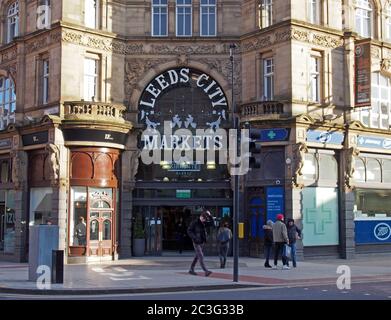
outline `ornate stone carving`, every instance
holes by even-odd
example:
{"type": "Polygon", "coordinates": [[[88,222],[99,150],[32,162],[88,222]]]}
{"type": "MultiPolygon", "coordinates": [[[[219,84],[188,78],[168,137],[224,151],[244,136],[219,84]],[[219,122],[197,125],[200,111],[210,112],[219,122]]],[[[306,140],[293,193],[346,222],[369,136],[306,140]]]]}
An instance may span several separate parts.
{"type": "Polygon", "coordinates": [[[130,151],[130,171],[129,169],[130,175],[130,180],[133,181],[134,181],[136,176],[138,172],[139,164],[139,158],[141,154],[140,150],[130,151]]]}
{"type": "Polygon", "coordinates": [[[352,147],[344,151],[346,156],[345,161],[345,187],[350,190],[353,188],[352,184],[352,180],[354,175],[355,169],[355,157],[359,156],[360,151],[356,148],[352,147]]]}
{"type": "Polygon", "coordinates": [[[295,187],[300,188],[304,187],[303,183],[300,181],[300,177],[303,175],[302,171],[304,164],[305,158],[305,154],[308,153],[308,149],[306,144],[301,142],[294,145],[293,146],[293,165],[292,186],[295,187]]]}
{"type": "Polygon", "coordinates": [[[23,187],[23,183],[25,180],[24,173],[24,169],[27,164],[25,157],[25,155],[23,151],[13,151],[11,152],[12,162],[12,173],[11,171],[12,180],[14,187],[15,190],[21,190],[23,187]]]}
{"type": "Polygon", "coordinates": [[[206,54],[217,54],[216,44],[206,45],[194,45],[190,44],[178,45],[163,44],[165,45],[151,45],[150,54],[162,54],[183,55],[206,54]]]}
{"type": "Polygon", "coordinates": [[[390,75],[391,75],[391,59],[382,59],[381,64],[381,71],[390,75]]]}
{"type": "Polygon", "coordinates": [[[151,60],[135,58],[136,59],[127,59],[125,65],[125,94],[130,95],[132,90],[137,84],[139,80],[144,76],[146,72],[155,66],[159,64],[163,63],[167,61],[166,59],[151,59],[151,60]]]}
{"type": "Polygon", "coordinates": [[[17,55],[17,51],[16,44],[15,46],[7,50],[2,52],[0,55],[0,64],[8,62],[16,59],[17,55]]]}
{"type": "Polygon", "coordinates": [[[47,144],[45,149],[48,153],[50,168],[50,178],[52,185],[57,185],[58,183],[60,166],[59,161],[60,153],[59,149],[56,145],[52,144],[47,144]]]}

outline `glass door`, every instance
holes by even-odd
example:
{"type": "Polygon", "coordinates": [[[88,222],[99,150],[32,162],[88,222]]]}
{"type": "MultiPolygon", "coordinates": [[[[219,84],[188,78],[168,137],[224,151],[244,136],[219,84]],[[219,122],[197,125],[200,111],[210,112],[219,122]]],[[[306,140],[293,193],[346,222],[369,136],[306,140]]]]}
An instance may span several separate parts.
{"type": "Polygon", "coordinates": [[[88,248],[89,256],[96,257],[108,257],[113,255],[113,241],[114,209],[112,206],[112,196],[103,190],[93,191],[95,192],[90,192],[90,204],[89,209],[87,230],[88,238],[88,248]]]}

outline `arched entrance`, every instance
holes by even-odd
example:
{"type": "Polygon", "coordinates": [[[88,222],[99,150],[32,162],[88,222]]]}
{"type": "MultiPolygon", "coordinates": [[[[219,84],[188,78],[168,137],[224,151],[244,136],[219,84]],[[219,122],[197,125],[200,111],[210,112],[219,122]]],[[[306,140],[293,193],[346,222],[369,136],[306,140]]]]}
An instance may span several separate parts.
{"type": "MultiPolygon", "coordinates": [[[[217,223],[223,219],[230,221],[232,208],[231,184],[224,152],[224,145],[227,135],[225,129],[230,127],[227,99],[222,88],[216,80],[208,74],[193,68],[184,67],[167,70],[154,78],[146,87],[139,101],[139,123],[143,124],[145,129],[138,140],[141,153],[141,159],[136,178],[136,186],[133,196],[133,214],[142,214],[146,233],[146,254],[160,255],[164,251],[180,251],[180,225],[182,220],[186,226],[202,212],[203,208],[208,209],[218,218],[217,223]]],[[[192,249],[190,239],[184,239],[183,248],[192,249]]],[[[206,252],[214,250],[215,241],[210,242],[211,247],[206,252]]],[[[215,236],[215,229],[209,231],[211,238],[215,236]]]]}

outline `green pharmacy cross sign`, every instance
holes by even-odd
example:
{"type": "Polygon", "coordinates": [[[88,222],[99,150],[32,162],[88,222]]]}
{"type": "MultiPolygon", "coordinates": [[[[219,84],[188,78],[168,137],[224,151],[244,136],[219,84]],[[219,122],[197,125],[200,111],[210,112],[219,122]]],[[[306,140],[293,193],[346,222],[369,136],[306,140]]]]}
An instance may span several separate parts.
{"type": "Polygon", "coordinates": [[[282,141],[286,141],[289,139],[290,129],[288,128],[281,128],[261,129],[253,128],[251,129],[250,130],[250,135],[253,140],[259,142],[267,142],[282,141]]]}
{"type": "Polygon", "coordinates": [[[315,228],[315,234],[325,234],[325,224],[328,223],[332,223],[332,211],[329,209],[325,208],[323,204],[322,204],[320,208],[316,206],[316,201],[314,198],[314,208],[307,208],[306,211],[306,223],[311,224],[313,224],[315,228]]]}

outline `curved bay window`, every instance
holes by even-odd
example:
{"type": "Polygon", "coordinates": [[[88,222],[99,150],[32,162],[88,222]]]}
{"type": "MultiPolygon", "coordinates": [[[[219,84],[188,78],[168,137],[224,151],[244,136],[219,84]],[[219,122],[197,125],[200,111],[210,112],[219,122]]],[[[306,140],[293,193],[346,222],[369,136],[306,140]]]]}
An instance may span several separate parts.
{"type": "Polygon", "coordinates": [[[118,183],[117,176],[119,150],[104,148],[73,148],[71,154],[71,182],[69,226],[69,256],[87,256],[91,258],[99,258],[106,257],[110,259],[116,252],[116,238],[118,233],[116,228],[117,192],[118,183]]]}
{"type": "Polygon", "coordinates": [[[0,130],[5,129],[8,124],[15,122],[16,98],[15,90],[15,86],[12,79],[4,77],[0,77],[0,130]]]}

